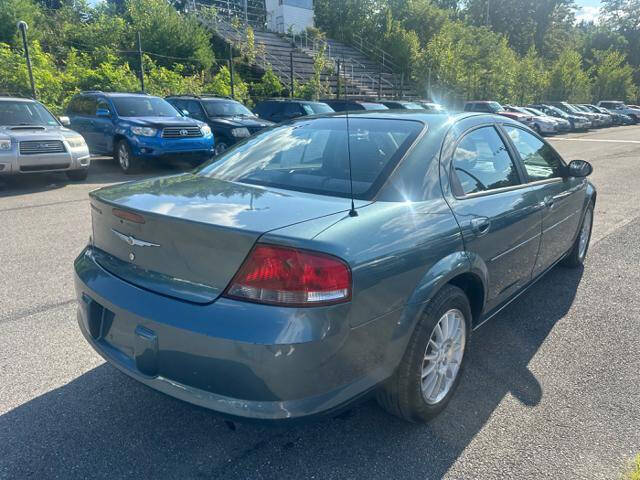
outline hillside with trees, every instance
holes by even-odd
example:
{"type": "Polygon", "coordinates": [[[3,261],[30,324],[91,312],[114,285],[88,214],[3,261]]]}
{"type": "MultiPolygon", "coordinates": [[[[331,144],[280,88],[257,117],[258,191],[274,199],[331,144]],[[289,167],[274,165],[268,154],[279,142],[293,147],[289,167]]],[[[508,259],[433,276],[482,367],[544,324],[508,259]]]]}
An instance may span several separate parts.
{"type": "MultiPolygon", "coordinates": [[[[599,23],[575,23],[576,7],[572,0],[489,0],[421,0],[314,0],[316,24],[329,37],[348,42],[356,32],[368,43],[389,52],[406,77],[413,81],[419,93],[453,99],[486,98],[521,104],[544,99],[581,102],[609,98],[637,101],[640,82],[640,0],[603,0],[599,23]]],[[[21,41],[16,25],[20,19],[27,22],[36,86],[40,100],[59,112],[74,93],[83,90],[137,91],[140,87],[137,33],[141,35],[146,91],[160,95],[185,92],[230,95],[230,74],[227,61],[228,54],[188,9],[189,2],[178,0],[110,0],[91,5],[85,0],[3,0],[0,4],[0,91],[29,94],[29,84],[21,41]]],[[[235,97],[248,102],[251,96],[280,95],[284,90],[271,71],[260,78],[240,58],[235,78],[235,97]]],[[[314,96],[314,86],[300,86],[305,95],[314,96]]]]}

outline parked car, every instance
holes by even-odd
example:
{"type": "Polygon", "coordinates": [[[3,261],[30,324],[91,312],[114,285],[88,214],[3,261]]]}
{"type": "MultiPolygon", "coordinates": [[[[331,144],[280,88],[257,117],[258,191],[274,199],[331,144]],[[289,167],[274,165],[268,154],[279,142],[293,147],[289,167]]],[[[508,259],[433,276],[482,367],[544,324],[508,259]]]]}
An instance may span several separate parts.
{"type": "Polygon", "coordinates": [[[312,101],[284,99],[272,99],[258,102],[254,108],[254,112],[262,119],[268,120],[277,123],[293,119],[304,116],[320,114],[333,112],[333,109],[325,103],[312,101]]]}
{"type": "Polygon", "coordinates": [[[75,95],[71,100],[66,110],[71,126],[85,138],[92,154],[113,155],[123,172],[132,173],[138,169],[142,161],[181,160],[199,163],[209,159],[214,153],[214,141],[210,127],[203,122],[184,116],[164,99],[146,94],[118,93],[110,93],[98,91],[91,91],[75,95]]]}
{"type": "Polygon", "coordinates": [[[593,111],[583,105],[577,104],[571,104],[574,108],[583,113],[589,113],[597,116],[599,126],[604,127],[609,127],[613,125],[613,120],[611,115],[593,111]]]}
{"type": "Polygon", "coordinates": [[[566,102],[549,102],[548,104],[557,108],[563,111],[568,114],[577,116],[581,116],[585,118],[590,121],[591,127],[597,128],[602,126],[602,119],[598,115],[591,113],[583,112],[576,108],[572,105],[566,102]]]}
{"type": "MultiPolygon", "coordinates": [[[[576,268],[584,262],[590,239],[596,192],[586,178],[592,167],[580,159],[567,164],[552,146],[518,122],[502,116],[465,114],[453,116],[395,112],[369,112],[350,115],[348,126],[343,114],[305,118],[260,132],[193,172],[114,185],[90,193],[93,237],[74,263],[79,326],[90,345],[118,369],[142,383],[167,394],[235,417],[278,420],[335,412],[374,390],[383,408],[409,421],[426,421],[446,407],[458,384],[472,333],[559,263],[576,268]]],[[[563,289],[554,292],[539,302],[561,300],[563,289]]]]}
{"type": "Polygon", "coordinates": [[[447,114],[448,112],[446,108],[443,105],[436,103],[428,101],[420,101],[422,100],[414,102],[419,104],[423,109],[432,113],[438,113],[447,114]]]}
{"type": "Polygon", "coordinates": [[[396,110],[424,110],[423,106],[415,102],[402,100],[381,100],[380,102],[388,108],[396,110]]]}
{"type": "Polygon", "coordinates": [[[243,104],[231,98],[208,95],[176,95],[167,97],[166,100],[185,116],[204,122],[211,128],[215,141],[215,154],[221,153],[230,146],[266,128],[275,125],[271,121],[260,119],[243,104]]]}
{"type": "Polygon", "coordinates": [[[331,107],[335,112],[348,111],[375,110],[388,110],[388,107],[378,102],[361,100],[341,99],[324,99],[320,101],[325,103],[331,107]]]}
{"type": "Polygon", "coordinates": [[[521,107],[526,111],[534,115],[534,119],[537,115],[537,117],[547,118],[555,120],[557,123],[559,132],[564,132],[572,130],[572,126],[570,121],[564,118],[560,117],[555,117],[548,114],[538,109],[531,107],[521,107]]]}
{"type": "Polygon", "coordinates": [[[506,111],[530,116],[533,115],[533,129],[540,135],[549,134],[555,134],[560,131],[559,122],[552,117],[538,115],[534,115],[529,111],[520,107],[509,105],[504,106],[506,111]]]}
{"type": "Polygon", "coordinates": [[[586,108],[593,112],[608,115],[611,119],[611,125],[617,125],[632,124],[633,122],[631,118],[623,114],[615,113],[604,108],[600,107],[590,104],[583,104],[582,107],[586,108]]]}
{"type": "Polygon", "coordinates": [[[597,106],[602,107],[615,112],[624,114],[630,116],[636,123],[640,122],[640,109],[632,107],[627,105],[621,101],[599,101],[597,106]]]}
{"type": "MultiPolygon", "coordinates": [[[[0,176],[32,173],[53,172],[63,172],[72,180],[79,181],[87,178],[90,162],[89,150],[83,138],[76,132],[67,128],[40,102],[30,99],[5,96],[0,96],[0,176]]],[[[68,125],[68,118],[62,117],[63,122],[68,125]]]]}
{"type": "Polygon", "coordinates": [[[545,104],[533,104],[527,106],[529,107],[537,109],[551,116],[564,119],[570,122],[572,131],[581,131],[588,130],[592,125],[590,120],[583,116],[579,115],[569,114],[559,108],[545,104]]]}
{"type": "Polygon", "coordinates": [[[518,112],[511,112],[506,110],[500,103],[493,101],[471,101],[465,103],[464,111],[471,112],[491,113],[503,116],[520,122],[535,130],[535,123],[532,115],[529,115],[518,112]]]}

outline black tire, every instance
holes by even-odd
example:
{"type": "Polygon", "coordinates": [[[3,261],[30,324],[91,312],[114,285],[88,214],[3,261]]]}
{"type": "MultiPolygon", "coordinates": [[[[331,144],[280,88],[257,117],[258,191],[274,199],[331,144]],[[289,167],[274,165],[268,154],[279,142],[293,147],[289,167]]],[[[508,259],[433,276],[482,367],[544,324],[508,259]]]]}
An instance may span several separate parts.
{"type": "Polygon", "coordinates": [[[585,211],[581,225],[573,245],[566,257],[562,260],[561,264],[566,267],[571,268],[578,268],[583,265],[587,255],[592,232],[594,207],[593,202],[590,202],[585,211]],[[585,222],[589,222],[588,227],[588,232],[586,240],[586,244],[582,250],[581,247],[581,241],[583,230],[585,226],[585,222]]]}
{"type": "Polygon", "coordinates": [[[225,151],[228,147],[228,144],[224,142],[217,142],[215,148],[215,156],[219,155],[225,151]]]}
{"type": "Polygon", "coordinates": [[[538,135],[542,136],[542,132],[540,126],[538,124],[534,124],[534,129],[538,135]]]}
{"type": "Polygon", "coordinates": [[[67,171],[66,174],[69,179],[73,181],[83,181],[87,179],[88,175],[88,168],[83,168],[85,169],[82,169],[67,171]]]}
{"type": "Polygon", "coordinates": [[[134,156],[130,147],[126,140],[121,140],[117,142],[114,154],[114,157],[123,173],[128,174],[136,173],[139,168],[139,160],[134,156]]]}
{"type": "Polygon", "coordinates": [[[443,410],[453,395],[460,381],[468,348],[471,328],[471,311],[468,299],[464,292],[459,288],[451,285],[445,285],[435,296],[427,306],[416,326],[399,365],[394,373],[377,391],[377,400],[380,406],[392,414],[410,422],[421,423],[426,422],[433,418],[443,410]],[[453,309],[457,309],[463,314],[466,334],[463,354],[457,374],[446,395],[439,402],[432,404],[427,403],[422,392],[422,368],[430,338],[436,326],[445,313],[453,309]]]}

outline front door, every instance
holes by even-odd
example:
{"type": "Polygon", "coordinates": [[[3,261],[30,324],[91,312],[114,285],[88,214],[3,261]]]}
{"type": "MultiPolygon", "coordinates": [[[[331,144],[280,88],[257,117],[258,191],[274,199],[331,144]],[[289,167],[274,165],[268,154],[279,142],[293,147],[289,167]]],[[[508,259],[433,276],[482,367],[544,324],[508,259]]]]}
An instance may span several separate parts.
{"type": "Polygon", "coordinates": [[[465,133],[453,151],[451,162],[451,194],[448,200],[462,231],[465,247],[472,261],[486,268],[487,288],[486,309],[490,311],[530,281],[540,242],[542,217],[536,192],[524,183],[523,174],[511,155],[501,134],[494,125],[485,125],[465,133]]]}
{"type": "Polygon", "coordinates": [[[544,140],[520,127],[505,125],[503,127],[520,158],[531,186],[535,189],[539,204],[543,209],[543,232],[540,250],[534,271],[534,277],[545,270],[569,251],[575,239],[581,220],[581,216],[586,198],[586,180],[582,178],[565,177],[566,168],[559,154],[544,140]]]}

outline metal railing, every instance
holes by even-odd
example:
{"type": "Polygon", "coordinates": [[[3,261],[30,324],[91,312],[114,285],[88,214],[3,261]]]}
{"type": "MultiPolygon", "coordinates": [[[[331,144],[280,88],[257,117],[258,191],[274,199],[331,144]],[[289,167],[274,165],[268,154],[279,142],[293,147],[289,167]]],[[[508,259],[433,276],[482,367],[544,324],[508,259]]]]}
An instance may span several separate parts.
{"type": "Polygon", "coordinates": [[[382,65],[383,70],[385,70],[389,73],[394,73],[400,70],[399,66],[391,60],[392,56],[389,53],[382,49],[365,41],[360,34],[352,33],[351,36],[351,45],[366,56],[371,56],[382,65]]]}

